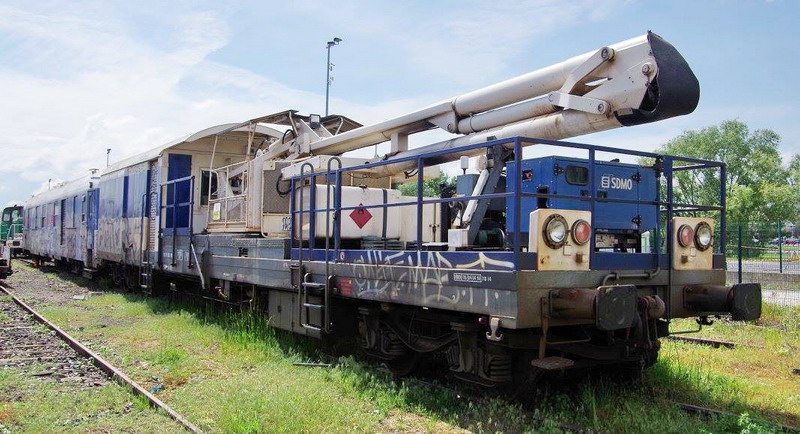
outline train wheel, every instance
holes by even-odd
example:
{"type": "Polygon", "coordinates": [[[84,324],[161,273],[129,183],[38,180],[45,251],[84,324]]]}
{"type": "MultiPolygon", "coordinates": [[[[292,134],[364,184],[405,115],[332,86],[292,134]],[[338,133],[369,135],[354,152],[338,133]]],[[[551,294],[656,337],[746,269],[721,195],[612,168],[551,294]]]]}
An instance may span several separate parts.
{"type": "Polygon", "coordinates": [[[543,377],[546,371],[536,368],[531,365],[532,355],[522,352],[514,352],[513,355],[512,374],[511,372],[512,380],[501,383],[492,388],[492,393],[501,398],[514,401],[525,401],[530,399],[536,395],[540,381],[543,377]]]}
{"type": "Polygon", "coordinates": [[[402,356],[397,357],[393,359],[384,361],[384,364],[394,377],[401,378],[409,375],[414,371],[417,366],[419,357],[419,353],[414,352],[410,352],[402,356]]]}

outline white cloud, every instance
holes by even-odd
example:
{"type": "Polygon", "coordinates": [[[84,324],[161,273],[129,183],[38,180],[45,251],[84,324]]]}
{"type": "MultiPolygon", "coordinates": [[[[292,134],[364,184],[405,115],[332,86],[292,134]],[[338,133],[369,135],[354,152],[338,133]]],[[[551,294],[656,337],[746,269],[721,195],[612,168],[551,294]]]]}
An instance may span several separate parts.
{"type": "MultiPolygon", "coordinates": [[[[288,108],[310,111],[322,105],[322,95],[294,89],[252,72],[208,60],[208,55],[228,43],[227,24],[223,19],[210,12],[198,12],[176,17],[175,31],[164,44],[170,49],[155,48],[133,35],[124,20],[116,19],[114,11],[56,3],[65,7],[51,7],[37,11],[0,5],[0,35],[12,35],[0,67],[0,99],[11,103],[0,106],[0,151],[5,156],[0,171],[20,174],[21,181],[38,183],[53,177],[69,179],[84,175],[89,168],[105,165],[105,148],[112,148],[112,161],[119,160],[191,132],[216,124],[235,121],[288,108]]],[[[411,98],[375,107],[334,99],[337,110],[371,122],[415,108],[429,102],[411,98]]]]}
{"type": "Polygon", "coordinates": [[[222,122],[236,120],[258,113],[258,106],[252,99],[242,103],[229,98],[217,104],[198,105],[191,95],[179,88],[182,80],[198,76],[212,79],[206,56],[226,43],[226,25],[209,13],[193,13],[179,18],[170,51],[161,51],[136,40],[125,32],[126,28],[111,15],[104,15],[101,20],[89,13],[92,7],[82,9],[53,7],[42,13],[4,6],[0,8],[0,33],[12,35],[4,60],[0,65],[0,98],[9,103],[0,107],[0,147],[5,163],[0,169],[20,174],[23,180],[37,182],[56,176],[69,179],[84,174],[88,168],[105,165],[105,149],[111,146],[113,159],[121,159],[193,131],[222,122]]]}

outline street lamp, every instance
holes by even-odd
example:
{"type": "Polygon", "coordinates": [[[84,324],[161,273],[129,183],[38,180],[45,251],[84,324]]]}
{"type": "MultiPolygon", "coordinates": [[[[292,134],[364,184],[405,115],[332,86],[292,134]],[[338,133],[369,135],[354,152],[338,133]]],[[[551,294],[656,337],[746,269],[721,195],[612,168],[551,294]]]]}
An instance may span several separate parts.
{"type": "Polygon", "coordinates": [[[330,51],[332,47],[339,44],[343,39],[336,37],[331,41],[327,41],[327,74],[326,85],[325,116],[329,115],[329,90],[332,79],[330,74],[334,65],[330,62],[330,51]]]}

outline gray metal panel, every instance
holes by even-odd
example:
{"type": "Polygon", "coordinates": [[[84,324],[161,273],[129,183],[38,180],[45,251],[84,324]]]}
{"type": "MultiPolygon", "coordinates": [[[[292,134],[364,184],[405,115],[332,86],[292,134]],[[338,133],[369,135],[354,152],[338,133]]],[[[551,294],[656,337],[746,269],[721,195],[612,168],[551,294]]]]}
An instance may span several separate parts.
{"type": "MultiPolygon", "coordinates": [[[[298,334],[305,335],[318,336],[318,333],[303,327],[299,322],[299,314],[298,307],[296,302],[298,295],[292,292],[274,291],[269,291],[268,296],[268,310],[270,325],[274,327],[294,332],[298,334]]],[[[311,322],[317,324],[320,320],[320,312],[310,311],[311,322]]]]}
{"type": "MultiPolygon", "coordinates": [[[[290,210],[290,195],[281,196],[276,189],[278,182],[281,177],[281,170],[291,164],[287,162],[275,162],[275,170],[263,171],[263,178],[263,212],[270,213],[289,214],[290,210]]],[[[286,189],[285,186],[280,188],[286,189]]]]}

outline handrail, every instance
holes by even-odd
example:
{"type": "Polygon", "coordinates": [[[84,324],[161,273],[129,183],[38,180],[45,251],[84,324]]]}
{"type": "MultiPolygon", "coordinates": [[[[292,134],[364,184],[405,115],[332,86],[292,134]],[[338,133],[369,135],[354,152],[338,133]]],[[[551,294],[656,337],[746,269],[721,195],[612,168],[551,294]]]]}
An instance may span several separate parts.
{"type": "MultiPolygon", "coordinates": [[[[669,157],[674,161],[702,164],[719,168],[726,163],[687,157],[671,156],[648,152],[571,142],[547,139],[541,139],[524,137],[509,138],[499,139],[428,152],[424,156],[412,155],[345,167],[344,171],[355,171],[369,169],[404,162],[415,161],[420,158],[433,160],[437,157],[455,153],[460,153],[471,150],[483,148],[488,148],[498,145],[514,144],[515,140],[519,139],[520,143],[578,149],[617,154],[658,159],[669,157]]],[[[317,172],[322,175],[325,172],[317,172]]]]}
{"type": "MultiPolygon", "coordinates": [[[[323,329],[327,332],[330,330],[330,278],[330,256],[329,252],[330,248],[330,197],[331,189],[330,176],[326,176],[326,212],[325,216],[326,220],[325,247],[325,281],[324,304],[325,308],[323,313],[324,319],[323,329]]],[[[338,169],[336,173],[337,183],[340,175],[339,171],[342,167],[342,163],[340,157],[331,157],[327,163],[327,170],[330,174],[332,170],[332,162],[336,161],[338,165],[338,169]]],[[[334,219],[338,221],[340,218],[340,211],[334,211],[334,219]]],[[[337,201],[335,197],[334,207],[337,201]]]]}
{"type": "MultiPolygon", "coordinates": [[[[720,212],[720,251],[724,253],[726,219],[725,214],[726,205],[725,188],[726,168],[724,163],[696,158],[665,155],[655,153],[556,140],[521,137],[514,137],[471,144],[419,154],[361,164],[333,170],[329,167],[326,171],[313,172],[312,179],[322,176],[338,175],[337,192],[341,194],[341,173],[367,170],[382,166],[405,162],[416,162],[417,200],[383,204],[366,204],[344,207],[339,204],[332,209],[328,203],[325,209],[314,208],[306,210],[301,206],[297,209],[293,200],[290,205],[293,222],[298,214],[302,230],[303,215],[322,211],[326,212],[404,206],[417,205],[417,250],[422,250],[422,209],[425,204],[454,202],[479,199],[513,198],[516,215],[520,214],[522,197],[529,197],[576,200],[587,202],[592,213],[592,226],[595,227],[594,214],[596,202],[647,205],[656,207],[658,215],[666,214],[667,220],[666,232],[669,237],[672,216],[679,213],[703,211],[720,212]],[[522,159],[522,144],[542,145],[585,150],[589,155],[588,191],[595,191],[596,152],[603,152],[655,159],[659,182],[663,178],[668,186],[666,200],[661,199],[660,188],[656,188],[656,200],[637,200],[617,198],[600,198],[593,194],[586,196],[522,192],[519,178],[515,180],[514,192],[495,193],[445,198],[422,198],[424,162],[436,161],[437,157],[476,149],[503,146],[514,150],[512,159],[518,166],[522,159]],[[695,205],[674,202],[673,187],[674,171],[719,169],[721,182],[719,205],[695,205]],[[676,161],[687,165],[675,165],[676,161]]],[[[655,251],[650,254],[660,255],[661,218],[657,218],[655,224],[655,251]]],[[[518,235],[513,241],[515,270],[519,268],[520,241],[518,235]]],[[[307,163],[303,163],[300,175],[291,178],[294,192],[295,180],[303,181],[308,175],[305,170],[307,163]]],[[[590,246],[590,262],[595,257],[594,238],[590,246]]],[[[300,233],[299,258],[303,258],[302,233],[300,233]]],[[[515,220],[516,234],[520,232],[520,218],[515,220]]],[[[335,243],[340,246],[340,233],[334,233],[335,243]]],[[[666,242],[668,257],[671,251],[670,245],[666,242]]],[[[296,239],[293,225],[292,240],[296,239]]],[[[313,180],[311,190],[315,187],[313,180]]],[[[326,230],[326,238],[330,235],[326,230]]]]}
{"type": "MultiPolygon", "coordinates": [[[[505,193],[490,193],[479,195],[461,196],[444,198],[430,197],[422,200],[422,204],[457,202],[480,199],[485,199],[489,200],[494,199],[511,197],[515,196],[514,192],[507,192],[505,193]]],[[[417,205],[418,201],[407,201],[383,204],[359,205],[336,208],[329,209],[332,210],[338,209],[344,211],[362,209],[393,207],[417,205]]],[[[518,195],[522,197],[549,198],[554,199],[568,199],[588,202],[592,199],[587,196],[564,195],[558,194],[536,193],[530,193],[522,192],[518,195]]],[[[654,201],[608,198],[596,199],[596,202],[607,203],[615,203],[649,205],[656,206],[666,206],[668,202],[662,201],[654,201]]],[[[672,203],[673,206],[687,207],[679,210],[683,212],[712,211],[720,211],[724,208],[720,206],[709,206],[672,203]]],[[[312,213],[316,212],[327,211],[327,208],[317,208],[313,210],[293,211],[296,213],[312,213]]]]}
{"type": "MultiPolygon", "coordinates": [[[[303,184],[305,173],[305,168],[310,167],[313,174],[313,166],[310,162],[306,162],[301,165],[300,176],[300,184],[299,207],[301,211],[299,221],[299,242],[300,254],[298,262],[301,267],[303,260],[302,258],[303,242],[303,217],[304,201],[303,190],[304,186],[303,184]]],[[[310,230],[309,232],[309,237],[310,239],[313,235],[310,230]]],[[[293,188],[292,195],[296,194],[293,188]]],[[[312,203],[312,210],[315,204],[312,203]]],[[[294,234],[292,234],[292,239],[294,238],[294,234]]],[[[312,185],[316,182],[312,181],[312,185]]],[[[310,199],[313,201],[313,198],[310,199]]],[[[316,177],[314,176],[312,179],[316,177]]]]}
{"type": "Polygon", "coordinates": [[[140,249],[139,266],[140,268],[144,266],[145,249],[144,248],[144,235],[145,227],[146,223],[149,223],[149,219],[145,211],[146,209],[147,199],[150,193],[146,192],[142,194],[141,213],[141,218],[142,220],[140,230],[140,249]]]}

